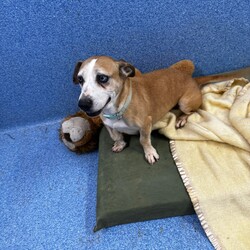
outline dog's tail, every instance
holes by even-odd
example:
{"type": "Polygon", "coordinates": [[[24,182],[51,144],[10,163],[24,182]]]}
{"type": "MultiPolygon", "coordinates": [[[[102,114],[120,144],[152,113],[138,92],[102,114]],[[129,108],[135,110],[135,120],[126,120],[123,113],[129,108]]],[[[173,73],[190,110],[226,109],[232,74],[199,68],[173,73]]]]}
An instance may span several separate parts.
{"type": "Polygon", "coordinates": [[[190,75],[192,75],[195,69],[195,67],[192,61],[190,60],[182,60],[170,66],[170,68],[172,68],[186,73],[190,75]]]}
{"type": "Polygon", "coordinates": [[[199,85],[203,85],[208,83],[212,83],[216,82],[229,80],[234,78],[238,78],[242,77],[247,78],[250,80],[250,67],[247,67],[242,69],[233,71],[227,73],[211,75],[207,76],[196,77],[195,79],[198,84],[199,85]]]}

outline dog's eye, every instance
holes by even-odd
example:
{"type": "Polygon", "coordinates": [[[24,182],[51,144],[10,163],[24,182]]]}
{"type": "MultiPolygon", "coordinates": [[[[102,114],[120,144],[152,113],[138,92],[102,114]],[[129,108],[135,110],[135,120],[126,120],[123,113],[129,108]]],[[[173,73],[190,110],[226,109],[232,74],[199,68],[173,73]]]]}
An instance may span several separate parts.
{"type": "Polygon", "coordinates": [[[103,84],[107,83],[109,79],[109,77],[105,75],[101,74],[99,75],[97,75],[96,79],[97,77],[97,82],[103,84]]]}
{"type": "Polygon", "coordinates": [[[84,82],[84,80],[82,76],[78,76],[78,80],[79,84],[83,84],[84,82]]]}

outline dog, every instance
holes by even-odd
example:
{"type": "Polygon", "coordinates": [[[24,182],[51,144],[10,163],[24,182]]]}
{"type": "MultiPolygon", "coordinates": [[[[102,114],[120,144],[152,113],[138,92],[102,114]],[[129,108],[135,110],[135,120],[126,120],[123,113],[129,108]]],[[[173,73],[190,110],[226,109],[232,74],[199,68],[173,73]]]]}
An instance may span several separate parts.
{"type": "Polygon", "coordinates": [[[162,118],[174,107],[178,104],[179,108],[183,113],[176,121],[176,128],[181,128],[186,124],[188,116],[195,112],[201,106],[202,98],[200,86],[206,83],[230,79],[235,76],[232,74],[207,76],[194,79],[192,76],[195,68],[193,62],[189,60],[183,60],[167,68],[158,70],[143,74],[131,64],[123,60],[116,60],[107,56],[94,56],[84,61],[80,61],[76,64],[73,76],[73,82],[80,85],[81,89],[78,105],[89,117],[100,116],[114,142],[112,149],[113,152],[120,152],[125,148],[126,144],[124,140],[123,133],[132,135],[140,133],[140,142],[143,148],[146,160],[151,164],[153,164],[160,159],[156,150],[151,143],[151,133],[153,125],[162,118]]]}

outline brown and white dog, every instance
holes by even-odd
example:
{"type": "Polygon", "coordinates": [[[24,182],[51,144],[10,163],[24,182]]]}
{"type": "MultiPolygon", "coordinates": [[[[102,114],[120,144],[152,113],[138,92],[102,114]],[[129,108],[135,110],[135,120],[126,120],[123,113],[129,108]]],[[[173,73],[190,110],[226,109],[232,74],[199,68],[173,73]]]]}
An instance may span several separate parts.
{"type": "Polygon", "coordinates": [[[112,150],[118,152],[122,151],[126,145],[123,137],[123,133],[130,134],[140,134],[140,142],[144,150],[146,160],[151,164],[159,159],[159,155],[151,143],[151,133],[153,125],[158,121],[177,104],[183,113],[177,120],[176,129],[184,126],[189,115],[200,107],[202,99],[199,85],[205,83],[233,78],[232,74],[210,76],[206,77],[192,78],[192,74],[194,70],[194,66],[192,62],[188,60],[184,60],[177,63],[168,68],[154,71],[149,73],[143,74],[132,65],[122,60],[118,61],[106,56],[95,56],[83,61],[79,61],[76,65],[73,77],[73,82],[81,85],[81,92],[78,103],[79,107],[91,117],[100,115],[114,143],[112,150]]]}

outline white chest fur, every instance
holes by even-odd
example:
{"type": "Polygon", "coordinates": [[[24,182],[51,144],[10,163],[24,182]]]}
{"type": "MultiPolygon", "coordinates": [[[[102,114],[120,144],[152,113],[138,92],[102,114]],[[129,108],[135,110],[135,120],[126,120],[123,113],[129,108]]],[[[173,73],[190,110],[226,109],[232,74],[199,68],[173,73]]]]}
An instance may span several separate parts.
{"type": "Polygon", "coordinates": [[[138,127],[128,126],[126,122],[122,119],[118,120],[116,119],[112,120],[114,119],[103,118],[103,121],[105,125],[122,133],[133,135],[138,134],[139,130],[139,128],[138,127]]]}

